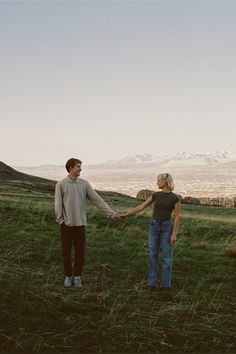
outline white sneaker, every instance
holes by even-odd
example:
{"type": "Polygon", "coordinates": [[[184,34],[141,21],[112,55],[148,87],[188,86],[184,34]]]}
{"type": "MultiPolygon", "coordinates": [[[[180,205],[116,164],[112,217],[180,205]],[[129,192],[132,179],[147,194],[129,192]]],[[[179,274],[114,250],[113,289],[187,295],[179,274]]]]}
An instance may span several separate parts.
{"type": "Polygon", "coordinates": [[[64,282],[64,287],[72,287],[72,277],[66,276],[64,282]]]}
{"type": "Polygon", "coordinates": [[[82,287],[81,279],[80,276],[74,276],[74,286],[77,287],[82,287]]]}

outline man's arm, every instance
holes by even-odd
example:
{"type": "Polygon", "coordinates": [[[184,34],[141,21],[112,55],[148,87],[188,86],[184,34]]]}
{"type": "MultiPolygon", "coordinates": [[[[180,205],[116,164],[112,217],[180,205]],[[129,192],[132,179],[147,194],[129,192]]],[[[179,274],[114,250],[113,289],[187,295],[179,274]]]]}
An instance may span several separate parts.
{"type": "Polygon", "coordinates": [[[86,182],[86,189],[87,195],[90,201],[97,207],[107,216],[112,218],[113,219],[120,219],[119,214],[109,207],[105,201],[100,197],[87,181],[86,182]]]}
{"type": "Polygon", "coordinates": [[[61,190],[60,185],[61,184],[57,183],[55,189],[55,209],[56,221],[57,223],[62,224],[64,222],[63,217],[63,204],[61,190]]]}

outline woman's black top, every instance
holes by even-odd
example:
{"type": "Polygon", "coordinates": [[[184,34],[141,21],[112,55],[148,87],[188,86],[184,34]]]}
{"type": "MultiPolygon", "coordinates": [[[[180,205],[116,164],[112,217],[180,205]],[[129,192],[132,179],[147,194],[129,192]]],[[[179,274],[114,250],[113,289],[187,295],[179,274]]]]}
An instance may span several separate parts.
{"type": "Polygon", "coordinates": [[[178,195],[172,192],[164,192],[160,191],[162,192],[156,192],[152,194],[152,198],[154,202],[153,215],[153,219],[158,219],[162,221],[165,221],[170,219],[176,203],[180,200],[178,195]]]}

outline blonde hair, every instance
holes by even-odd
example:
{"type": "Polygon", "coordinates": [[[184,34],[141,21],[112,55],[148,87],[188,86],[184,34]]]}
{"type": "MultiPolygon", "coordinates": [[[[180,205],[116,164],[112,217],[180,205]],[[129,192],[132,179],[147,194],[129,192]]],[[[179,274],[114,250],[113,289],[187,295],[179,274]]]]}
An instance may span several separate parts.
{"type": "Polygon", "coordinates": [[[174,184],[172,175],[168,173],[161,173],[163,174],[159,174],[158,177],[159,178],[164,180],[165,182],[166,180],[167,186],[172,190],[170,191],[174,190],[174,184]]]}

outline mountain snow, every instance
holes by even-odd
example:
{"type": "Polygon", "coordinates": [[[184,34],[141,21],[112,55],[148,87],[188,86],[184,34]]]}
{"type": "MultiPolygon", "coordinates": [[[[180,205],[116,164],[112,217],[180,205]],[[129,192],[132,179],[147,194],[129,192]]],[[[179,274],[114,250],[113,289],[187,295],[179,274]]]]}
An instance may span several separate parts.
{"type": "MultiPolygon", "coordinates": [[[[222,164],[228,164],[228,166],[235,166],[236,160],[236,156],[228,151],[214,151],[216,152],[203,153],[177,152],[176,154],[164,155],[154,155],[149,153],[129,155],[119,160],[109,160],[103,163],[95,164],[91,165],[84,163],[84,170],[95,170],[93,169],[110,170],[127,169],[132,170],[142,168],[146,168],[165,167],[169,168],[176,167],[182,167],[190,168],[194,166],[213,167],[222,166],[222,164]]],[[[15,166],[16,169],[23,172],[49,178],[63,178],[66,172],[63,165],[60,166],[49,164],[48,165],[44,165],[32,167],[15,166]]]]}
{"type": "Polygon", "coordinates": [[[96,168],[123,168],[142,167],[146,167],[158,165],[186,166],[197,165],[215,165],[219,163],[226,162],[230,162],[232,159],[232,154],[228,151],[214,151],[216,152],[204,153],[200,153],[180,152],[170,155],[154,155],[146,153],[140,154],[129,155],[119,160],[109,160],[101,164],[91,165],[91,167],[96,168]]]}

